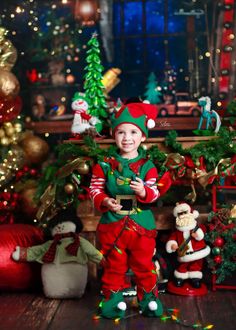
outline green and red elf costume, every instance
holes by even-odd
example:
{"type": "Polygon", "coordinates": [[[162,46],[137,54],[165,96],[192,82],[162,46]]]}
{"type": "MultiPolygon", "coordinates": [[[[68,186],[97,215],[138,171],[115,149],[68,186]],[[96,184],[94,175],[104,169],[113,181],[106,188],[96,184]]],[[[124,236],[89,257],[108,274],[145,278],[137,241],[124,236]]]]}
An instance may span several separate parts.
{"type": "MultiPolygon", "coordinates": [[[[135,275],[139,305],[142,313],[147,316],[161,316],[163,311],[161,302],[158,298],[157,284],[157,276],[152,259],[155,247],[155,239],[157,234],[154,217],[150,209],[149,204],[155,201],[160,195],[156,182],[158,175],[155,165],[145,157],[144,153],[140,147],[137,158],[131,159],[122,158],[118,153],[113,157],[106,158],[94,166],[93,171],[90,188],[90,195],[93,201],[94,205],[102,214],[97,230],[98,236],[101,246],[102,252],[106,258],[106,262],[102,279],[102,290],[105,296],[104,300],[101,304],[101,316],[111,318],[123,317],[125,312],[126,307],[124,301],[122,290],[127,287],[125,280],[125,274],[130,267],[135,275]],[[136,177],[143,179],[146,195],[144,199],[139,198],[130,187],[130,182],[135,180],[136,177]],[[103,202],[106,197],[111,197],[117,200],[124,207],[118,212],[112,212],[102,205],[103,202]]],[[[123,123],[128,123],[136,125],[147,137],[148,133],[148,124],[149,119],[154,120],[157,114],[156,107],[150,104],[138,103],[131,103],[122,107],[112,122],[113,133],[118,126],[123,123]]]]}

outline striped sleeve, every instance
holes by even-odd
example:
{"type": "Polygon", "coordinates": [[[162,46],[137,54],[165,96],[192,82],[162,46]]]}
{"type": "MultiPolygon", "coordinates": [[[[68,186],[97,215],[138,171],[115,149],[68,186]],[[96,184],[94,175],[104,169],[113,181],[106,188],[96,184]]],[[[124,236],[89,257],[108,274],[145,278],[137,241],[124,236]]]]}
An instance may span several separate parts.
{"type": "Polygon", "coordinates": [[[160,195],[160,193],[157,187],[156,183],[158,175],[156,167],[152,167],[154,168],[149,169],[145,177],[144,186],[146,191],[146,195],[144,199],[138,198],[139,201],[143,203],[151,203],[155,201],[160,195]]]}
{"type": "Polygon", "coordinates": [[[90,185],[89,189],[89,193],[90,197],[92,200],[95,208],[100,211],[103,212],[107,211],[108,209],[101,205],[104,199],[104,198],[109,197],[105,192],[105,186],[106,178],[104,173],[100,165],[96,164],[93,168],[93,171],[90,185]]]}

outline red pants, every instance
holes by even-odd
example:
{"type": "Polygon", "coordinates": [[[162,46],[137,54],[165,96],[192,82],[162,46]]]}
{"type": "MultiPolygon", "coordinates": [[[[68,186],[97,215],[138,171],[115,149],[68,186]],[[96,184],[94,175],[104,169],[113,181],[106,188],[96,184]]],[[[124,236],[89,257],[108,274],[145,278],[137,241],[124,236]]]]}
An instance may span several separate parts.
{"type": "MultiPolygon", "coordinates": [[[[113,245],[122,228],[121,226],[117,226],[117,223],[114,227],[110,224],[103,226],[102,230],[98,229],[98,236],[101,246],[102,251],[107,260],[103,275],[102,277],[103,291],[106,297],[106,292],[122,290],[128,286],[125,280],[125,274],[130,267],[135,275],[135,279],[137,286],[139,301],[143,295],[143,292],[150,292],[156,287],[157,279],[157,275],[154,271],[155,267],[152,261],[155,245],[155,238],[150,238],[146,236],[138,234],[135,230],[129,229],[124,230],[118,239],[114,248],[113,245]],[[107,225],[107,231],[103,228],[107,225]]],[[[154,295],[158,295],[156,291],[154,295]]]]}
{"type": "Polygon", "coordinates": [[[179,263],[179,264],[176,270],[178,273],[178,277],[185,279],[190,278],[202,278],[203,259],[200,259],[198,260],[193,261],[189,262],[185,262],[179,263]]]}

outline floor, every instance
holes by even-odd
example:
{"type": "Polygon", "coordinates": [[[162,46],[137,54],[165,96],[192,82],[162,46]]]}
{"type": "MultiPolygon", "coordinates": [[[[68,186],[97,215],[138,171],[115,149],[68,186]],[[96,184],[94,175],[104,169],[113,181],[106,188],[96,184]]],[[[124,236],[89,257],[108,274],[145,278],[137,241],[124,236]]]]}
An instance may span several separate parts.
{"type": "Polygon", "coordinates": [[[76,300],[63,300],[49,299],[45,298],[41,292],[37,293],[0,293],[0,329],[4,330],[88,330],[92,329],[115,330],[135,329],[142,330],[147,329],[152,330],[178,330],[196,328],[197,321],[203,326],[197,329],[204,329],[212,324],[214,330],[231,330],[236,329],[236,298],[235,291],[219,290],[214,292],[209,291],[207,295],[198,297],[186,297],[173,295],[166,293],[159,294],[165,308],[177,308],[180,310],[179,323],[170,319],[163,321],[159,319],[145,317],[139,314],[136,302],[136,298],[126,298],[128,307],[126,318],[117,322],[113,320],[102,319],[94,320],[93,317],[96,313],[96,309],[101,299],[98,285],[91,285],[81,299],[76,300]]]}

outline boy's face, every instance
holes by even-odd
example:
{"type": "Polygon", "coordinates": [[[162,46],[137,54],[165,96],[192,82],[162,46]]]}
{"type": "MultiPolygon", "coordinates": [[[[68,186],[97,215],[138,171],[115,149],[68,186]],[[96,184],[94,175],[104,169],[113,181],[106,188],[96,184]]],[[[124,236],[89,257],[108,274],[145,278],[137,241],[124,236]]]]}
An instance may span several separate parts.
{"type": "Polygon", "coordinates": [[[138,127],[132,124],[126,123],[125,123],[118,126],[115,132],[115,141],[117,146],[120,150],[121,155],[126,157],[129,158],[133,158],[137,157],[137,150],[141,143],[141,142],[145,141],[146,138],[138,127]]]}

